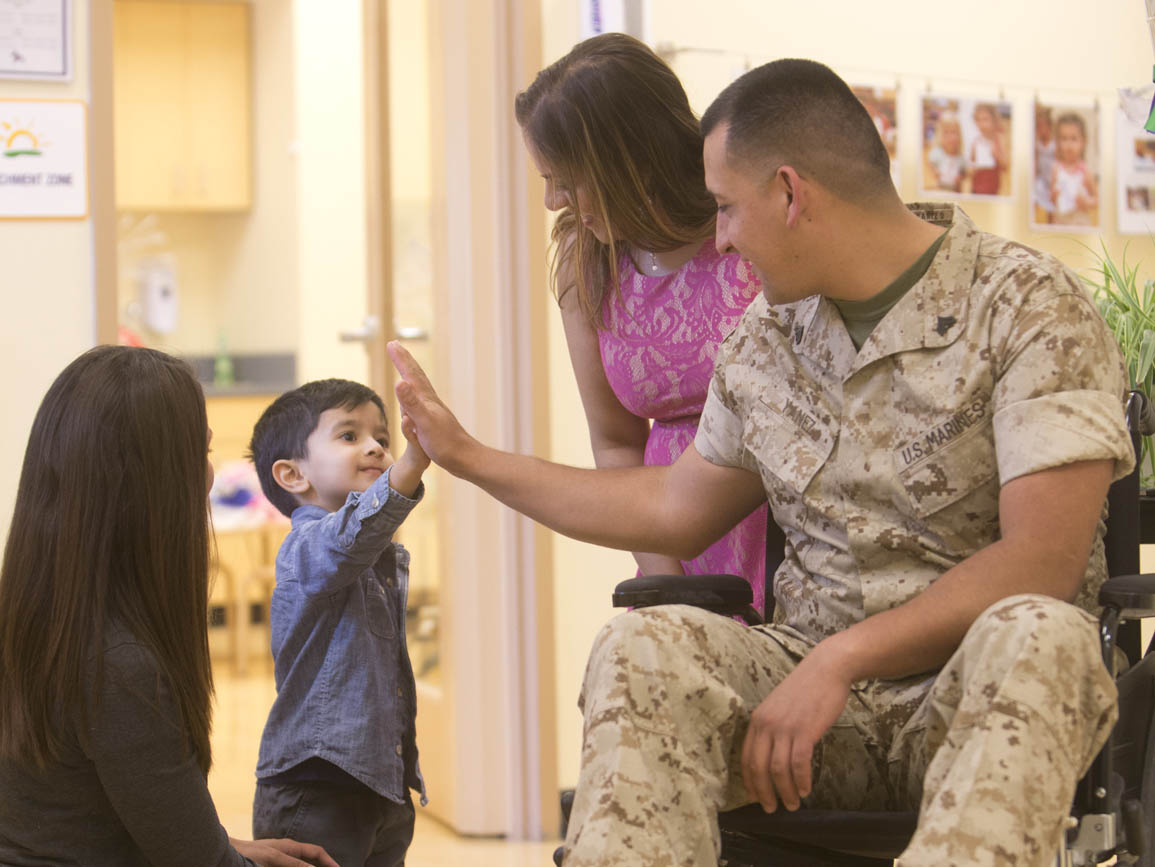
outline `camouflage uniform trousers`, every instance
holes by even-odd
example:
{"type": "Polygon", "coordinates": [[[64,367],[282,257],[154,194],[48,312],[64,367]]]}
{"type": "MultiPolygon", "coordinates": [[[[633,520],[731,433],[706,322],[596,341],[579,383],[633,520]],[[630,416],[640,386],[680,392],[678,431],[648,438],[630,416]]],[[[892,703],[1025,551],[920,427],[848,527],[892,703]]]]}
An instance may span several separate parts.
{"type": "MultiPolygon", "coordinates": [[[[843,809],[909,809],[921,802],[919,827],[900,865],[1052,864],[1076,784],[1109,734],[1116,715],[1116,689],[1101,662],[1093,617],[1074,607],[1043,596],[1015,596],[997,603],[975,621],[959,648],[938,675],[855,684],[844,712],[815,749],[813,790],[803,806],[843,809]]],[[[721,845],[715,813],[751,802],[741,779],[740,756],[751,710],[794,669],[806,645],[774,626],[752,628],[685,605],[632,611],[609,622],[594,643],[579,704],[585,714],[582,765],[566,843],[565,867],[667,867],[717,864],[721,845]]]]}

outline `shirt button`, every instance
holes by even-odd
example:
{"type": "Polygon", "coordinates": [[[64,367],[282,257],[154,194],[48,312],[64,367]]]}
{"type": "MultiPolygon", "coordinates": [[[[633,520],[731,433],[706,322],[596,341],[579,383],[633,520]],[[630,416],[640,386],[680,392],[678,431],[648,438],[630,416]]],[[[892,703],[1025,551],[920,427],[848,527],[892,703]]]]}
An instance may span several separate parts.
{"type": "Polygon", "coordinates": [[[375,496],[372,501],[372,507],[375,509],[379,507],[379,499],[375,496]]]}
{"type": "Polygon", "coordinates": [[[391,588],[395,586],[396,582],[393,577],[389,577],[386,581],[387,586],[391,588]]]}
{"type": "Polygon", "coordinates": [[[401,756],[403,752],[403,747],[399,744],[395,747],[395,751],[397,756],[401,756]]]}

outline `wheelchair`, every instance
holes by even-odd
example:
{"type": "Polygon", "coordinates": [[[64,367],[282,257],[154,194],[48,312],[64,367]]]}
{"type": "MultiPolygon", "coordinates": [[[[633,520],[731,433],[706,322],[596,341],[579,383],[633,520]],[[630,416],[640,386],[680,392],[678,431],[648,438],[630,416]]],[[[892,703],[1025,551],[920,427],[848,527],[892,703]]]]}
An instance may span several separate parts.
{"type": "MultiPolygon", "coordinates": [[[[1117,680],[1119,719],[1109,739],[1078,787],[1067,823],[1065,848],[1056,855],[1056,867],[1100,864],[1115,858],[1115,863],[1155,867],[1155,653],[1141,647],[1140,619],[1155,616],[1155,574],[1139,575],[1139,543],[1155,541],[1155,527],[1141,535],[1138,465],[1130,475],[1114,483],[1109,491],[1106,548],[1109,578],[1100,590],[1100,642],[1104,664],[1117,680]],[[1116,672],[1116,647],[1128,657],[1123,672],[1116,672]]],[[[811,809],[765,813],[757,803],[719,814],[722,867],[803,867],[887,867],[907,847],[917,825],[918,812],[864,812],[811,809]]],[[[613,606],[637,608],[663,604],[690,604],[755,625],[764,620],[752,606],[752,589],[744,579],[727,575],[646,576],[621,582],[614,591],[613,606]]],[[[1141,434],[1155,433],[1155,409],[1142,393],[1133,391],[1127,405],[1127,421],[1139,456],[1141,434]]],[[[784,535],[771,519],[767,536],[767,584],[783,557],[784,535]]],[[[562,795],[563,820],[567,821],[573,794],[562,795]]],[[[767,619],[772,615],[773,595],[767,591],[767,619]]],[[[557,850],[554,863],[561,864],[561,849],[557,850]]]]}

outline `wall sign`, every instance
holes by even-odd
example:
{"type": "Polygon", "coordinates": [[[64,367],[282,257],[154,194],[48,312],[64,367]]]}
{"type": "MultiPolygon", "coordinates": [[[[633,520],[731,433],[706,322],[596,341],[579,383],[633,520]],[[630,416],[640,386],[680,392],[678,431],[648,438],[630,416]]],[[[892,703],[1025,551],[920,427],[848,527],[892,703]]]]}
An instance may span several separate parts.
{"type": "Polygon", "coordinates": [[[70,35],[70,0],[0,0],[0,78],[10,78],[66,81],[72,77],[72,55],[70,35]]]}
{"type": "Polygon", "coordinates": [[[56,218],[61,219],[84,219],[88,214],[87,139],[87,105],[80,100],[36,100],[0,99],[0,219],[56,218]]]}

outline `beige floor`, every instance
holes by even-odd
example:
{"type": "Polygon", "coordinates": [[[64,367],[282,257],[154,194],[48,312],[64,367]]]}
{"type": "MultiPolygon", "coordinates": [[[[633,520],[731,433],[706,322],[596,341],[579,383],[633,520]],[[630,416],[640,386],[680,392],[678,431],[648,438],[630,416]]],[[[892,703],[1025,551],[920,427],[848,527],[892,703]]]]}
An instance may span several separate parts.
{"type": "MultiPolygon", "coordinates": [[[[215,673],[217,694],[213,739],[214,763],[209,785],[222,822],[232,837],[250,838],[251,805],[255,784],[253,776],[262,726],[275,694],[272,678],[268,672],[255,671],[244,677],[237,677],[225,666],[218,666],[215,673]]],[[[559,843],[515,843],[497,839],[462,838],[418,808],[415,837],[406,862],[408,867],[546,867],[552,864],[552,853],[559,843]]]]}

